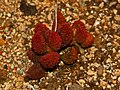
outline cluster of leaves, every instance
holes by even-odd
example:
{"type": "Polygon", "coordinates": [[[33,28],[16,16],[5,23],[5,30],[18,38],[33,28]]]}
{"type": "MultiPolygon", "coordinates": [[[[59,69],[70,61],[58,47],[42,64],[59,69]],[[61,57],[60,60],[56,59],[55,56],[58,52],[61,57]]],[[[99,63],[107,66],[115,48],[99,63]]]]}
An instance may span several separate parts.
{"type": "Polygon", "coordinates": [[[84,48],[91,46],[93,41],[93,35],[86,31],[86,29],[84,23],[79,20],[75,21],[71,26],[69,23],[67,23],[64,17],[60,11],[58,11],[57,14],[57,28],[55,32],[56,25],[54,24],[56,23],[54,19],[53,23],[52,30],[46,27],[46,25],[42,23],[38,23],[35,27],[34,32],[35,32],[32,38],[32,47],[27,53],[28,57],[34,64],[30,67],[26,73],[26,76],[31,79],[39,79],[44,76],[47,70],[51,70],[55,69],[61,59],[65,64],[70,65],[74,63],[75,63],[78,58],[78,54],[79,52],[78,47],[81,46],[84,48]],[[62,51],[62,54],[59,53],[62,51]]]}

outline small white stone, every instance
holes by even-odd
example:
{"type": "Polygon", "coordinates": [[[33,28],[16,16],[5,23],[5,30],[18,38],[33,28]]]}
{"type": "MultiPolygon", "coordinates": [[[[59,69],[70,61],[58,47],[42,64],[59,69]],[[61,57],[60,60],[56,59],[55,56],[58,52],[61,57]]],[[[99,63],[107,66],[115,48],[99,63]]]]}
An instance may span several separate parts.
{"type": "Polygon", "coordinates": [[[84,79],[80,79],[79,82],[80,83],[84,84],[85,82],[85,80],[84,79]]]}
{"type": "Polygon", "coordinates": [[[34,86],[37,90],[39,87],[38,85],[34,85],[34,86]]]}
{"type": "Polygon", "coordinates": [[[89,12],[86,12],[87,17],[89,14],[89,12]]]}
{"type": "Polygon", "coordinates": [[[112,79],[117,79],[117,76],[113,76],[112,79]]]}
{"type": "Polygon", "coordinates": [[[113,53],[116,53],[116,49],[114,48],[112,49],[113,53]]]}
{"type": "Polygon", "coordinates": [[[94,13],[93,9],[91,12],[92,13],[94,13]]]}
{"type": "Polygon", "coordinates": [[[100,24],[100,21],[96,20],[94,24],[94,26],[96,26],[100,24]]]}
{"type": "Polygon", "coordinates": [[[109,85],[107,85],[107,88],[111,88],[111,86],[109,85]]]}
{"type": "Polygon", "coordinates": [[[83,70],[83,67],[81,65],[80,70],[83,70]]]}
{"type": "Polygon", "coordinates": [[[118,50],[118,53],[120,53],[120,50],[118,50]]]}
{"type": "Polygon", "coordinates": [[[103,73],[103,77],[104,77],[108,74],[105,73],[103,73]]]}
{"type": "Polygon", "coordinates": [[[35,90],[35,88],[31,85],[29,83],[28,88],[31,90],[35,90]]]}
{"type": "Polygon", "coordinates": [[[47,74],[49,75],[47,76],[52,77],[53,76],[53,72],[51,72],[47,74]]]}
{"type": "Polygon", "coordinates": [[[60,61],[59,66],[63,66],[64,65],[63,61],[60,61]]]}
{"type": "Polygon", "coordinates": [[[94,18],[94,16],[93,15],[89,15],[88,18],[89,19],[94,18]]]}
{"type": "Polygon", "coordinates": [[[106,63],[111,63],[112,61],[109,57],[106,61],[106,63]]]}
{"type": "Polygon", "coordinates": [[[104,2],[101,2],[99,6],[101,8],[105,7],[104,6],[104,2]]]}
{"type": "Polygon", "coordinates": [[[107,0],[102,0],[107,3],[109,1],[107,0]]]}
{"type": "Polygon", "coordinates": [[[14,64],[12,64],[11,67],[11,69],[14,69],[14,64]]]}
{"type": "Polygon", "coordinates": [[[17,61],[18,65],[21,65],[23,63],[21,61],[17,61]]]}
{"type": "Polygon", "coordinates": [[[48,16],[48,20],[51,20],[51,13],[49,13],[48,16]]]}
{"type": "Polygon", "coordinates": [[[120,3],[120,0],[118,0],[118,3],[120,3]]]}
{"type": "Polygon", "coordinates": [[[114,14],[117,14],[117,10],[115,9],[113,10],[114,14]]]}
{"type": "Polygon", "coordinates": [[[99,85],[98,81],[97,83],[96,81],[96,85],[99,85]]]}
{"type": "Polygon", "coordinates": [[[11,14],[9,13],[6,15],[9,17],[11,17],[11,14]]]}
{"type": "Polygon", "coordinates": [[[5,56],[7,54],[4,52],[3,51],[2,56],[5,56]]]}
{"type": "Polygon", "coordinates": [[[109,42],[108,41],[107,46],[111,46],[112,44],[113,43],[109,42]]]}
{"type": "Polygon", "coordinates": [[[120,82],[120,77],[118,77],[118,81],[120,82]]]}

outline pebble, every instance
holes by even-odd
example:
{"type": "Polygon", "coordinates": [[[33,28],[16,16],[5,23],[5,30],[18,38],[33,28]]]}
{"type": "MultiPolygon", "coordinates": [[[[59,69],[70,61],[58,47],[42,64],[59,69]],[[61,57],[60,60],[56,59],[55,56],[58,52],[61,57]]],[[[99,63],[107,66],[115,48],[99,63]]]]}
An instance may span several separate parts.
{"type": "Polygon", "coordinates": [[[118,53],[120,53],[120,50],[118,50],[118,53]]]}
{"type": "Polygon", "coordinates": [[[105,7],[104,6],[104,2],[101,2],[99,6],[101,8],[105,7]]]}
{"type": "Polygon", "coordinates": [[[50,12],[48,15],[48,20],[51,20],[52,18],[52,14],[50,12]]]}
{"type": "Polygon", "coordinates": [[[83,84],[85,83],[85,80],[84,79],[80,79],[78,82],[78,83],[83,84]]]}
{"type": "Polygon", "coordinates": [[[96,20],[94,24],[94,26],[96,26],[100,24],[100,21],[96,20]]]}
{"type": "Polygon", "coordinates": [[[53,72],[49,72],[48,75],[50,77],[54,76],[53,75],[53,72]]]}
{"type": "Polygon", "coordinates": [[[116,53],[116,49],[114,48],[112,49],[113,53],[116,53]]]}
{"type": "Polygon", "coordinates": [[[120,76],[120,69],[115,70],[115,73],[113,73],[117,76],[120,76]]]}
{"type": "Polygon", "coordinates": [[[22,87],[22,82],[16,82],[15,86],[17,89],[22,87]]]}
{"type": "Polygon", "coordinates": [[[120,39],[120,36],[116,35],[114,35],[115,40],[116,39],[120,39]]]}
{"type": "Polygon", "coordinates": [[[116,4],[118,2],[110,2],[109,7],[110,7],[116,4]]]}
{"type": "Polygon", "coordinates": [[[11,17],[11,14],[9,13],[6,15],[9,17],[11,17]]]}
{"type": "Polygon", "coordinates": [[[98,75],[102,75],[103,73],[104,67],[103,66],[99,66],[98,69],[98,73],[97,71],[98,75]]]}
{"type": "Polygon", "coordinates": [[[21,65],[23,63],[21,61],[17,61],[18,65],[21,65]]]}
{"type": "Polygon", "coordinates": [[[34,85],[34,86],[37,90],[39,87],[38,85],[34,85]]]}
{"type": "Polygon", "coordinates": [[[118,80],[120,83],[120,77],[119,75],[118,80]]]}
{"type": "Polygon", "coordinates": [[[107,3],[109,1],[107,0],[102,0],[107,3]]]}
{"type": "Polygon", "coordinates": [[[35,88],[31,85],[29,83],[28,88],[31,90],[35,90],[35,88]]]}
{"type": "Polygon", "coordinates": [[[113,43],[109,42],[108,41],[107,46],[111,46],[112,44],[113,43]]]}
{"type": "Polygon", "coordinates": [[[4,89],[5,90],[11,90],[11,89],[13,86],[13,84],[7,83],[4,89]]]}
{"type": "Polygon", "coordinates": [[[79,84],[75,83],[71,84],[73,85],[67,86],[69,87],[65,89],[67,90],[83,90],[81,86],[79,84]]]}
{"type": "Polygon", "coordinates": [[[88,70],[87,74],[91,76],[96,74],[95,73],[95,72],[91,70],[88,70]]]}
{"type": "Polygon", "coordinates": [[[27,35],[24,33],[22,33],[22,37],[25,38],[27,38],[27,35]]]}
{"type": "Polygon", "coordinates": [[[115,9],[113,11],[115,15],[116,15],[118,11],[115,9]]]}
{"type": "Polygon", "coordinates": [[[11,69],[14,69],[14,64],[11,64],[11,69]]]}
{"type": "Polygon", "coordinates": [[[1,38],[0,40],[0,44],[1,46],[5,44],[5,40],[1,38]]]}
{"type": "Polygon", "coordinates": [[[112,61],[109,57],[106,61],[106,63],[111,63],[112,61]]]}
{"type": "Polygon", "coordinates": [[[119,25],[114,23],[112,25],[112,29],[116,29],[119,28],[119,25]]]}
{"type": "Polygon", "coordinates": [[[17,70],[18,74],[23,74],[23,70],[17,70]]]}
{"type": "Polygon", "coordinates": [[[101,87],[105,86],[105,87],[109,84],[105,81],[101,80],[100,82],[100,86],[103,86],[101,87]]]}
{"type": "Polygon", "coordinates": [[[83,70],[84,69],[82,65],[80,68],[80,70],[83,70]]]}
{"type": "Polygon", "coordinates": [[[120,16],[116,16],[113,18],[117,21],[120,21],[120,16]]]}
{"type": "Polygon", "coordinates": [[[120,0],[118,0],[118,3],[120,3],[120,0]]]}

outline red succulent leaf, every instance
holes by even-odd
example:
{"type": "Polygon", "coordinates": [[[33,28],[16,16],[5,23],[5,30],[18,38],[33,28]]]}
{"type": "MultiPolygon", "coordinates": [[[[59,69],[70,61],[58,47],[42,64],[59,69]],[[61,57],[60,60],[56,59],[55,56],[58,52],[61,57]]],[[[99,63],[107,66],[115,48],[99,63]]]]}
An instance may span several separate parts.
{"type": "Polygon", "coordinates": [[[56,51],[60,49],[62,41],[61,38],[57,32],[51,31],[50,30],[46,32],[46,36],[44,37],[46,37],[46,41],[49,47],[54,51],[56,51]]]}
{"type": "Polygon", "coordinates": [[[41,66],[46,69],[51,69],[55,68],[55,67],[59,62],[59,57],[60,57],[58,53],[56,52],[50,52],[46,54],[42,56],[41,55],[40,62],[41,66]]]}
{"type": "Polygon", "coordinates": [[[67,23],[63,23],[65,24],[62,24],[58,27],[57,32],[61,37],[62,41],[62,47],[64,47],[70,44],[73,39],[73,32],[72,27],[67,23]]]}
{"type": "Polygon", "coordinates": [[[78,29],[82,27],[85,31],[86,31],[86,30],[85,26],[83,22],[79,20],[78,20],[74,22],[72,26],[74,29],[78,29]]]}
{"type": "Polygon", "coordinates": [[[45,72],[42,68],[39,63],[36,63],[34,64],[30,67],[26,73],[26,76],[30,79],[34,80],[38,80],[45,76],[45,72]]]}
{"type": "Polygon", "coordinates": [[[58,24],[66,22],[66,21],[61,11],[58,10],[57,14],[58,24]]]}
{"type": "Polygon", "coordinates": [[[73,47],[68,47],[65,51],[61,56],[61,58],[65,64],[73,64],[75,61],[76,63],[76,61],[78,58],[78,54],[75,48],[73,47]]]}
{"type": "Polygon", "coordinates": [[[37,23],[35,27],[34,32],[37,33],[38,31],[44,36],[46,31],[50,30],[48,29],[50,28],[47,28],[45,24],[39,23],[37,23]]]}
{"type": "Polygon", "coordinates": [[[32,38],[32,48],[34,51],[35,52],[38,54],[42,54],[46,52],[46,43],[44,38],[40,32],[36,32],[32,38]]]}
{"type": "Polygon", "coordinates": [[[75,37],[76,42],[79,44],[83,43],[86,39],[87,35],[87,33],[82,26],[81,28],[79,28],[76,30],[75,37]]]}
{"type": "Polygon", "coordinates": [[[92,34],[88,32],[87,31],[87,36],[85,41],[81,44],[83,48],[84,47],[88,47],[91,46],[94,40],[94,38],[92,34]]]}
{"type": "Polygon", "coordinates": [[[30,60],[34,63],[38,63],[39,61],[40,55],[38,55],[31,49],[30,48],[27,52],[27,55],[29,59],[30,60]]]}
{"type": "MultiPolygon", "coordinates": [[[[58,10],[57,15],[57,27],[60,27],[58,26],[64,23],[66,23],[66,21],[62,13],[60,13],[62,12],[58,10]]],[[[52,29],[54,32],[55,28],[55,20],[53,22],[52,29]]]]}

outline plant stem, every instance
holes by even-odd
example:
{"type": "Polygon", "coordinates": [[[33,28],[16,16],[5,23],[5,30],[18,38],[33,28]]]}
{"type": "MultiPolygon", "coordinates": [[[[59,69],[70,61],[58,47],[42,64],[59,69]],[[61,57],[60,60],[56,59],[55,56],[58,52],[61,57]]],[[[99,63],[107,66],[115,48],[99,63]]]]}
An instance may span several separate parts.
{"type": "Polygon", "coordinates": [[[58,0],[56,1],[55,10],[55,33],[57,29],[58,24],[57,26],[57,16],[58,4],[58,0]]]}

